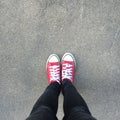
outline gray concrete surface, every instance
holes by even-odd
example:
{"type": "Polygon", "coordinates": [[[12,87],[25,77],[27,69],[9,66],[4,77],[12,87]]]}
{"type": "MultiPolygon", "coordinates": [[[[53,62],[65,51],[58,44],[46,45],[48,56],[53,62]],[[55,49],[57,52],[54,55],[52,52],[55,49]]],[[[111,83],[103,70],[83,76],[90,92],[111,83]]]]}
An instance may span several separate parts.
{"type": "MultiPolygon", "coordinates": [[[[82,95],[86,101],[92,113],[97,119],[102,120],[120,120],[120,0],[0,0],[0,120],[24,120],[29,114],[31,110],[33,105],[37,99],[43,92],[47,85],[47,78],[45,68],[46,61],[48,56],[52,53],[57,53],[61,57],[66,52],[72,52],[75,56],[77,60],[77,67],[75,85],[78,90],[82,95]]],[[[62,95],[60,95],[59,102],[58,118],[62,120],[63,114],[62,105],[63,99],[62,95]]]]}

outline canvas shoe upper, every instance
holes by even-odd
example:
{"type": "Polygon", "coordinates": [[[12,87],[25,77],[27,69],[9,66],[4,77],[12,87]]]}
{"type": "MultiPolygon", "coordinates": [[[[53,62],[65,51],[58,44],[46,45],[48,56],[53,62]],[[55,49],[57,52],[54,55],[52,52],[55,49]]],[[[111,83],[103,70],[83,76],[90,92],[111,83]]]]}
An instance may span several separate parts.
{"type": "Polygon", "coordinates": [[[53,82],[58,82],[60,85],[60,61],[59,57],[55,54],[51,54],[48,59],[46,65],[46,69],[48,78],[48,82],[49,84],[53,82]]]}
{"type": "Polygon", "coordinates": [[[65,78],[66,79],[73,83],[74,81],[74,77],[76,65],[76,62],[74,56],[70,53],[65,53],[62,58],[62,82],[65,78]]]}

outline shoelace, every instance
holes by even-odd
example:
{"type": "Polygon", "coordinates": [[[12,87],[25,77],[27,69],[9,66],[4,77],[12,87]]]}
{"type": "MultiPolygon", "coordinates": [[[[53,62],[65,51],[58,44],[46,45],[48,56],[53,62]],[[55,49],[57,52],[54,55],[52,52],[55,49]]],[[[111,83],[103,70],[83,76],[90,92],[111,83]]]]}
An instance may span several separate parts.
{"type": "Polygon", "coordinates": [[[62,79],[67,78],[71,80],[72,80],[72,75],[73,65],[69,64],[63,64],[62,77],[62,79]]]}
{"type": "Polygon", "coordinates": [[[50,68],[50,79],[53,80],[59,80],[60,79],[60,75],[59,74],[60,70],[59,66],[55,65],[57,66],[52,66],[48,67],[50,68]]]}

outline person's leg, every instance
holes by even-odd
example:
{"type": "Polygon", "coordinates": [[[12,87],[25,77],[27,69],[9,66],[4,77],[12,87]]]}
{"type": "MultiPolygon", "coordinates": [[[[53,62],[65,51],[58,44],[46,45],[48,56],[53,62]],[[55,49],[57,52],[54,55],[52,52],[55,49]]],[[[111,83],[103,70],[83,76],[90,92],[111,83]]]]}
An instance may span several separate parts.
{"type": "Polygon", "coordinates": [[[31,114],[35,112],[36,112],[37,109],[40,109],[41,106],[45,106],[51,109],[54,113],[56,116],[58,105],[58,97],[60,93],[61,89],[61,85],[56,82],[54,82],[50,84],[46,89],[39,99],[38,99],[33,108],[31,112],[31,114]]]}
{"type": "Polygon", "coordinates": [[[83,112],[87,113],[91,115],[91,114],[86,103],[82,97],[77,91],[76,89],[71,82],[67,80],[63,80],[62,85],[62,92],[64,96],[64,103],[63,107],[64,105],[64,110],[65,116],[69,116],[69,115],[71,112],[73,108],[78,107],[78,110],[79,108],[81,112],[83,112]]]}
{"type": "Polygon", "coordinates": [[[50,55],[48,59],[46,64],[46,68],[48,79],[49,86],[47,87],[45,91],[38,100],[34,106],[31,112],[29,118],[28,116],[27,120],[57,120],[56,113],[57,113],[58,103],[58,97],[60,93],[61,89],[60,76],[60,61],[58,56],[54,54],[50,55]]]}
{"type": "Polygon", "coordinates": [[[75,70],[76,66],[76,64],[74,56],[70,53],[66,53],[62,58],[62,91],[64,98],[64,105],[63,105],[65,117],[64,116],[64,120],[94,120],[94,118],[92,117],[90,112],[86,103],[82,97],[77,91],[75,87],[73,86],[75,70]]]}
{"type": "Polygon", "coordinates": [[[38,119],[42,120],[46,120],[48,119],[53,120],[57,120],[56,116],[58,105],[58,97],[60,93],[61,89],[61,85],[59,83],[55,82],[52,83],[47,87],[45,91],[37,101],[34,106],[31,112],[29,118],[28,116],[27,120],[40,120],[38,119]]]}

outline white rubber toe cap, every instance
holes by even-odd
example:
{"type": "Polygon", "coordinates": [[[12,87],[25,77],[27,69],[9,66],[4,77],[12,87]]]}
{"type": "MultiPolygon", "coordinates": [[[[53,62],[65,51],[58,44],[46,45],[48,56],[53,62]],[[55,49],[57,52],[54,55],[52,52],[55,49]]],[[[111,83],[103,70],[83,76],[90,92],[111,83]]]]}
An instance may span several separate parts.
{"type": "Polygon", "coordinates": [[[72,57],[72,55],[71,57],[68,53],[68,55],[65,55],[63,59],[63,60],[68,61],[74,61],[72,57]]]}
{"type": "Polygon", "coordinates": [[[51,54],[49,57],[47,62],[59,62],[60,61],[59,57],[55,54],[51,54]]]}

